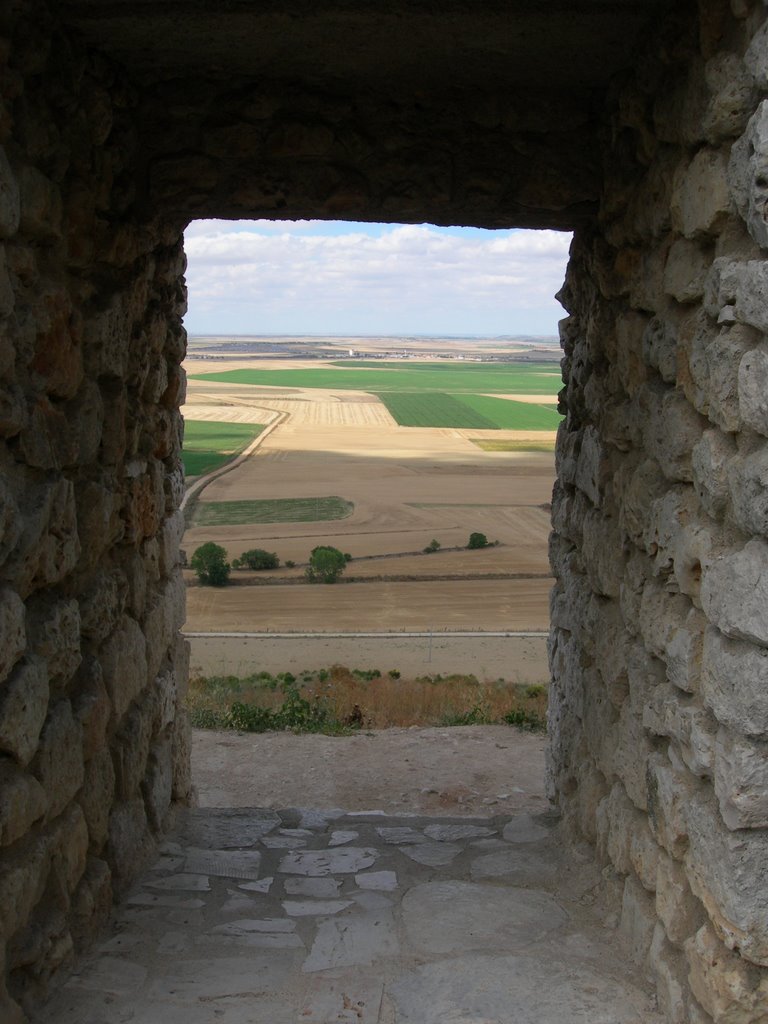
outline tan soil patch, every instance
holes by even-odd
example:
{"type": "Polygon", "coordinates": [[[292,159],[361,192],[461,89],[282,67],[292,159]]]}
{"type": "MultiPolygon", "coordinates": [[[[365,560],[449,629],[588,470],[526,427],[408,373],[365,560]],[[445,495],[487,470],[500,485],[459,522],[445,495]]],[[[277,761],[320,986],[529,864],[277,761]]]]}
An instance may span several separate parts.
{"type": "Polygon", "coordinates": [[[232,675],[243,677],[262,671],[276,673],[289,671],[295,674],[339,664],[352,668],[389,670],[396,669],[406,678],[427,675],[474,674],[480,681],[506,680],[528,684],[545,683],[549,676],[546,638],[457,637],[437,632],[430,638],[411,638],[399,636],[346,638],[320,635],[310,638],[190,638],[192,675],[232,675]]]}
{"type": "Polygon", "coordinates": [[[306,584],[224,588],[190,587],[187,593],[187,631],[283,631],[287,630],[328,631],[437,629],[544,630],[548,629],[550,579],[529,580],[465,580],[449,585],[441,581],[400,583],[338,584],[333,587],[306,584]]]}
{"type": "Polygon", "coordinates": [[[343,737],[270,733],[254,735],[193,730],[192,773],[202,807],[343,807],[346,811],[381,810],[391,813],[408,811],[438,815],[472,815],[546,810],[548,806],[544,790],[544,739],[504,726],[467,726],[450,728],[397,728],[343,737]]]}
{"type": "Polygon", "coordinates": [[[279,413],[273,409],[251,405],[212,405],[192,402],[185,405],[183,412],[185,420],[198,421],[228,422],[261,424],[266,425],[276,419],[279,413]]]}

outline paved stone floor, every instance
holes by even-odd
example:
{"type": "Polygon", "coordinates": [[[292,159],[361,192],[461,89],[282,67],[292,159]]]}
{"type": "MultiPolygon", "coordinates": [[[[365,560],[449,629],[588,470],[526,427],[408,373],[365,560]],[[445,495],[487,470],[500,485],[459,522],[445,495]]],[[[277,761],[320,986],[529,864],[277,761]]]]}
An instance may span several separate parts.
{"type": "Polygon", "coordinates": [[[117,910],[110,931],[37,1018],[38,1024],[434,1024],[659,1024],[650,995],[622,958],[616,936],[593,907],[598,877],[590,861],[558,851],[548,818],[441,819],[291,810],[281,812],[237,809],[191,811],[152,867],[117,910]]]}

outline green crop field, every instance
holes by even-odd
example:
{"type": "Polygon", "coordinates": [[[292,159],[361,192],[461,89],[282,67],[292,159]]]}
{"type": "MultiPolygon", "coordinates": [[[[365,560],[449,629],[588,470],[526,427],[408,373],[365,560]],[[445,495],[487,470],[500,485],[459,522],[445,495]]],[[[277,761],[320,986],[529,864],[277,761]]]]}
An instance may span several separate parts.
{"type": "Polygon", "coordinates": [[[399,425],[415,427],[448,427],[472,429],[556,430],[560,419],[555,406],[533,404],[477,395],[456,395],[432,392],[419,393],[381,393],[379,397],[399,425]]]}
{"type": "Polygon", "coordinates": [[[338,496],[325,496],[287,499],[242,500],[218,502],[198,502],[194,509],[191,526],[202,526],[246,525],[264,523],[302,522],[346,519],[354,510],[354,504],[338,496]]]}
{"type": "Polygon", "coordinates": [[[265,428],[259,424],[186,420],[185,424],[182,456],[186,476],[199,476],[221,467],[242,451],[265,428]]]}
{"type": "Polygon", "coordinates": [[[473,444],[486,451],[493,452],[553,452],[555,448],[555,440],[547,441],[499,440],[480,438],[470,438],[473,444]]]}
{"type": "Polygon", "coordinates": [[[550,396],[556,394],[562,386],[560,367],[554,363],[517,364],[513,363],[475,364],[455,363],[383,363],[354,362],[325,364],[315,368],[275,370],[243,369],[190,375],[191,379],[219,381],[237,384],[302,388],[319,388],[376,392],[421,392],[434,391],[444,393],[514,393],[550,396]]]}

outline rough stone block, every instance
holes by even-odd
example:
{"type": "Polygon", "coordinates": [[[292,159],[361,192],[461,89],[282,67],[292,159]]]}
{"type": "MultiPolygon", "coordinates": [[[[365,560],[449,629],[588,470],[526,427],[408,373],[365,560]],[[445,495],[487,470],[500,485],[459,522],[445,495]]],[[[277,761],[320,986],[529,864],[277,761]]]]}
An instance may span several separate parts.
{"type": "Polygon", "coordinates": [[[88,857],[85,871],[72,900],[71,911],[71,928],[76,947],[81,947],[102,930],[108,919],[112,908],[111,872],[106,862],[95,857],[88,857]]]}
{"type": "Polygon", "coordinates": [[[705,64],[705,82],[709,95],[709,101],[702,120],[706,138],[713,143],[731,139],[742,130],[754,107],[754,80],[741,57],[734,53],[725,51],[716,54],[705,64]]]}
{"type": "Polygon", "coordinates": [[[149,823],[155,832],[160,832],[165,824],[170,809],[173,787],[172,745],[170,739],[166,738],[153,745],[147,764],[146,777],[142,787],[149,823]]]}
{"type": "Polygon", "coordinates": [[[630,862],[642,885],[649,892],[655,892],[658,864],[661,853],[660,847],[652,835],[644,816],[641,817],[632,833],[629,852],[630,862]]]}
{"type": "Polygon", "coordinates": [[[620,922],[620,931],[628,947],[630,958],[639,968],[647,968],[649,954],[654,931],[657,921],[652,897],[645,891],[634,876],[630,874],[625,881],[622,902],[620,922]]]}
{"type": "Polygon", "coordinates": [[[12,755],[23,765],[28,764],[36,752],[40,733],[47,714],[49,695],[48,677],[44,664],[38,660],[29,660],[20,664],[0,690],[0,751],[12,755]]]}
{"type": "Polygon", "coordinates": [[[114,803],[115,777],[111,754],[108,749],[101,749],[85,765],[84,782],[79,794],[78,799],[84,813],[90,837],[90,848],[95,852],[101,851],[107,841],[109,828],[109,816],[114,803]]]}
{"type": "Polygon", "coordinates": [[[696,693],[699,688],[704,633],[708,623],[703,615],[697,608],[691,608],[683,623],[673,632],[666,646],[667,679],[676,687],[688,693],[696,693]]]}
{"type": "Polygon", "coordinates": [[[22,770],[11,761],[5,758],[0,761],[0,846],[10,845],[25,834],[45,813],[47,805],[46,795],[40,783],[30,774],[22,770]]]}
{"type": "Polygon", "coordinates": [[[104,682],[111,699],[115,718],[119,721],[131,703],[139,694],[147,684],[147,641],[138,623],[127,615],[123,615],[118,628],[106,643],[99,654],[103,672],[104,682]]]}
{"type": "Polygon", "coordinates": [[[768,650],[749,643],[727,638],[718,629],[710,628],[705,632],[702,660],[702,697],[718,720],[738,733],[754,737],[768,737],[768,650]]]}
{"type": "Polygon", "coordinates": [[[748,830],[730,831],[722,822],[714,795],[700,790],[690,795],[685,811],[688,826],[689,848],[685,856],[685,865],[691,889],[703,904],[715,929],[728,947],[739,951],[741,956],[755,964],[768,967],[768,833],[764,830],[748,830]]]}
{"type": "Polygon", "coordinates": [[[68,908],[71,897],[85,872],[88,844],[88,831],[83,811],[79,805],[74,804],[59,818],[51,830],[49,839],[52,871],[68,908]]]}
{"type": "Polygon", "coordinates": [[[768,537],[768,449],[762,448],[742,458],[733,458],[728,465],[728,483],[734,520],[742,531],[748,535],[756,534],[768,537]]]}
{"type": "Polygon", "coordinates": [[[98,642],[107,638],[117,626],[125,606],[127,591],[127,584],[121,573],[99,573],[92,584],[80,597],[81,629],[83,636],[98,642]]]}
{"type": "Polygon", "coordinates": [[[755,539],[748,542],[742,550],[721,556],[709,567],[705,569],[701,591],[702,607],[709,620],[729,637],[751,641],[768,647],[768,621],[765,614],[766,603],[768,599],[768,543],[755,539]]]}
{"type": "Polygon", "coordinates": [[[191,728],[188,713],[184,710],[180,710],[173,724],[171,733],[173,777],[173,799],[183,804],[195,804],[195,792],[192,781],[191,768],[191,728]]]}
{"type": "Polygon", "coordinates": [[[649,759],[647,775],[647,804],[649,825],[656,840],[673,858],[680,859],[685,853],[688,846],[688,832],[687,809],[695,791],[693,778],[684,766],[672,764],[669,758],[656,753],[649,759]]]}
{"type": "Polygon", "coordinates": [[[80,643],[80,617],[78,604],[76,600],[60,601],[39,600],[33,603],[28,616],[28,633],[30,646],[36,655],[45,661],[51,681],[68,681],[78,668],[82,659],[80,643]]]}
{"type": "Polygon", "coordinates": [[[0,852],[0,905],[4,909],[0,919],[0,939],[6,940],[16,933],[27,921],[33,908],[43,895],[50,862],[49,843],[46,836],[38,834],[27,840],[22,840],[9,849],[0,852]]]}
{"type": "Polygon", "coordinates": [[[692,454],[693,483],[696,494],[704,510],[713,518],[718,519],[723,515],[729,496],[729,482],[728,477],[730,464],[736,453],[736,446],[731,438],[717,430],[706,430],[694,448],[692,454]]]}
{"type": "Polygon", "coordinates": [[[72,700],[74,713],[82,728],[83,757],[86,761],[105,745],[107,729],[112,710],[108,694],[103,682],[103,676],[100,663],[89,654],[84,661],[78,674],[72,700]]]}
{"type": "Polygon", "coordinates": [[[628,797],[622,785],[617,783],[612,789],[609,795],[600,802],[597,812],[598,853],[603,860],[608,859],[617,872],[628,876],[632,871],[632,864],[630,856],[631,841],[642,820],[642,815],[628,797]]]}
{"type": "Polygon", "coordinates": [[[20,216],[20,196],[18,182],[13,172],[4,149],[0,146],[0,238],[9,238],[16,234],[19,226],[20,216]]]}
{"type": "Polygon", "coordinates": [[[149,832],[144,803],[140,798],[127,803],[121,803],[114,806],[109,818],[109,839],[107,849],[107,859],[113,873],[113,885],[119,890],[125,887],[136,874],[148,861],[154,852],[155,847],[149,832]]]}
{"type": "Polygon", "coordinates": [[[728,174],[729,183],[734,202],[748,229],[751,236],[760,247],[768,249],[768,222],[766,218],[768,211],[768,100],[764,100],[757,108],[748,123],[745,132],[732,148],[728,174]]]}
{"type": "Polygon", "coordinates": [[[765,1007],[768,1002],[768,977],[725,948],[709,926],[703,925],[696,934],[686,944],[686,952],[690,969],[688,979],[696,999],[717,1024],[761,1024],[765,1019],[765,1007]]]}
{"type": "Polygon", "coordinates": [[[74,717],[70,700],[63,700],[55,704],[48,717],[41,735],[39,751],[32,766],[34,772],[46,792],[48,800],[48,819],[58,816],[71,801],[83,783],[84,773],[82,746],[82,731],[79,721],[74,717]]]}
{"type": "Polygon", "coordinates": [[[734,324],[723,328],[715,338],[707,346],[705,353],[708,380],[707,391],[708,408],[707,412],[708,418],[725,432],[736,433],[741,427],[739,395],[739,381],[740,365],[746,353],[750,351],[754,342],[754,330],[741,324],[734,324]]]}
{"type": "Polygon", "coordinates": [[[58,188],[52,181],[32,166],[24,166],[18,176],[20,196],[20,230],[27,236],[38,239],[50,239],[58,236],[61,231],[62,207],[61,196],[58,188]]]}
{"type": "Polygon", "coordinates": [[[655,458],[663,473],[670,481],[693,481],[691,452],[703,433],[706,421],[688,402],[680,392],[669,388],[662,391],[646,391],[643,409],[645,417],[644,440],[649,453],[655,458]]]}
{"type": "Polygon", "coordinates": [[[677,376],[677,348],[678,344],[676,328],[672,322],[655,316],[648,324],[643,336],[643,355],[646,362],[658,372],[665,383],[674,384],[677,376]]]}
{"type": "Polygon", "coordinates": [[[757,86],[763,90],[768,89],[768,25],[763,23],[754,34],[746,51],[744,61],[757,86]]]}
{"type": "Polygon", "coordinates": [[[687,238],[716,233],[730,212],[731,204],[727,180],[727,157],[722,151],[705,148],[699,151],[689,165],[683,164],[676,173],[671,207],[674,227],[687,238]]]}
{"type": "Polygon", "coordinates": [[[657,1001],[660,1010],[668,1024],[691,1024],[688,1018],[685,996],[688,988],[685,977],[685,969],[681,955],[674,950],[666,940],[664,927],[657,922],[654,932],[649,955],[649,964],[656,983],[657,1001]]]}
{"type": "Polygon", "coordinates": [[[587,496],[594,506],[599,506],[601,502],[601,497],[607,474],[607,461],[605,451],[596,428],[589,425],[584,431],[577,461],[575,476],[575,485],[587,496]]]}
{"type": "Polygon", "coordinates": [[[658,863],[656,885],[656,912],[664,926],[667,936],[672,943],[679,947],[700,927],[705,917],[703,908],[690,889],[685,871],[681,864],[662,853],[658,863]]]}
{"type": "Polygon", "coordinates": [[[25,613],[25,607],[17,593],[9,587],[3,586],[0,590],[0,686],[23,653],[26,646],[25,613]]]}
{"type": "Polygon", "coordinates": [[[735,829],[768,827],[768,742],[751,739],[721,728],[716,737],[714,782],[722,816],[728,828],[735,829]]]}
{"type": "Polygon", "coordinates": [[[122,718],[120,728],[113,741],[112,746],[118,795],[121,800],[127,801],[133,799],[137,796],[146,771],[146,764],[157,715],[157,705],[151,694],[138,705],[130,709],[122,718]]]}
{"type": "MultiPolygon", "coordinates": [[[[757,348],[748,352],[743,356],[739,367],[738,382],[739,412],[743,423],[764,436],[768,436],[768,353],[757,348]]],[[[768,294],[765,299],[768,303],[768,294]]]]}
{"type": "Polygon", "coordinates": [[[714,768],[717,725],[709,711],[696,702],[687,701],[678,690],[671,686],[656,688],[643,714],[643,725],[656,735],[669,737],[677,740],[681,759],[694,774],[700,776],[711,776],[714,768]]]}
{"type": "Polygon", "coordinates": [[[693,303],[702,296],[704,292],[706,278],[711,262],[711,254],[702,248],[699,244],[688,239],[679,239],[670,249],[664,272],[664,285],[666,292],[680,303],[693,303]]]}
{"type": "Polygon", "coordinates": [[[144,633],[147,639],[147,657],[149,676],[155,678],[159,672],[162,664],[174,642],[179,630],[185,619],[186,593],[182,574],[178,570],[163,586],[144,622],[144,633]]]}

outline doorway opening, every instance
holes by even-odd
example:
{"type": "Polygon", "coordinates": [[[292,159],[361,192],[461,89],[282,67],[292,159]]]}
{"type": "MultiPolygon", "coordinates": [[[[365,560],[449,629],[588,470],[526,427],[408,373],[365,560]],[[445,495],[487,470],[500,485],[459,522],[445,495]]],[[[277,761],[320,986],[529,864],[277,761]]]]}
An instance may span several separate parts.
{"type": "Polygon", "coordinates": [[[569,239],[564,233],[317,222],[193,222],[186,234],[189,292],[185,458],[187,475],[185,550],[192,682],[188,704],[197,730],[193,765],[203,805],[284,806],[298,802],[289,781],[299,779],[305,804],[453,813],[545,809],[542,750],[547,696],[546,638],[551,580],[547,552],[560,375],[556,293],[564,275],[569,239]],[[338,742],[316,737],[307,741],[302,770],[284,770],[278,749],[295,765],[299,749],[287,730],[348,736],[356,771],[343,773],[338,742]],[[252,751],[252,732],[267,731],[270,756],[260,761],[258,792],[254,791],[252,751]],[[228,568],[215,580],[200,549],[228,568]],[[308,777],[318,780],[315,796],[305,789],[308,777]]]}

